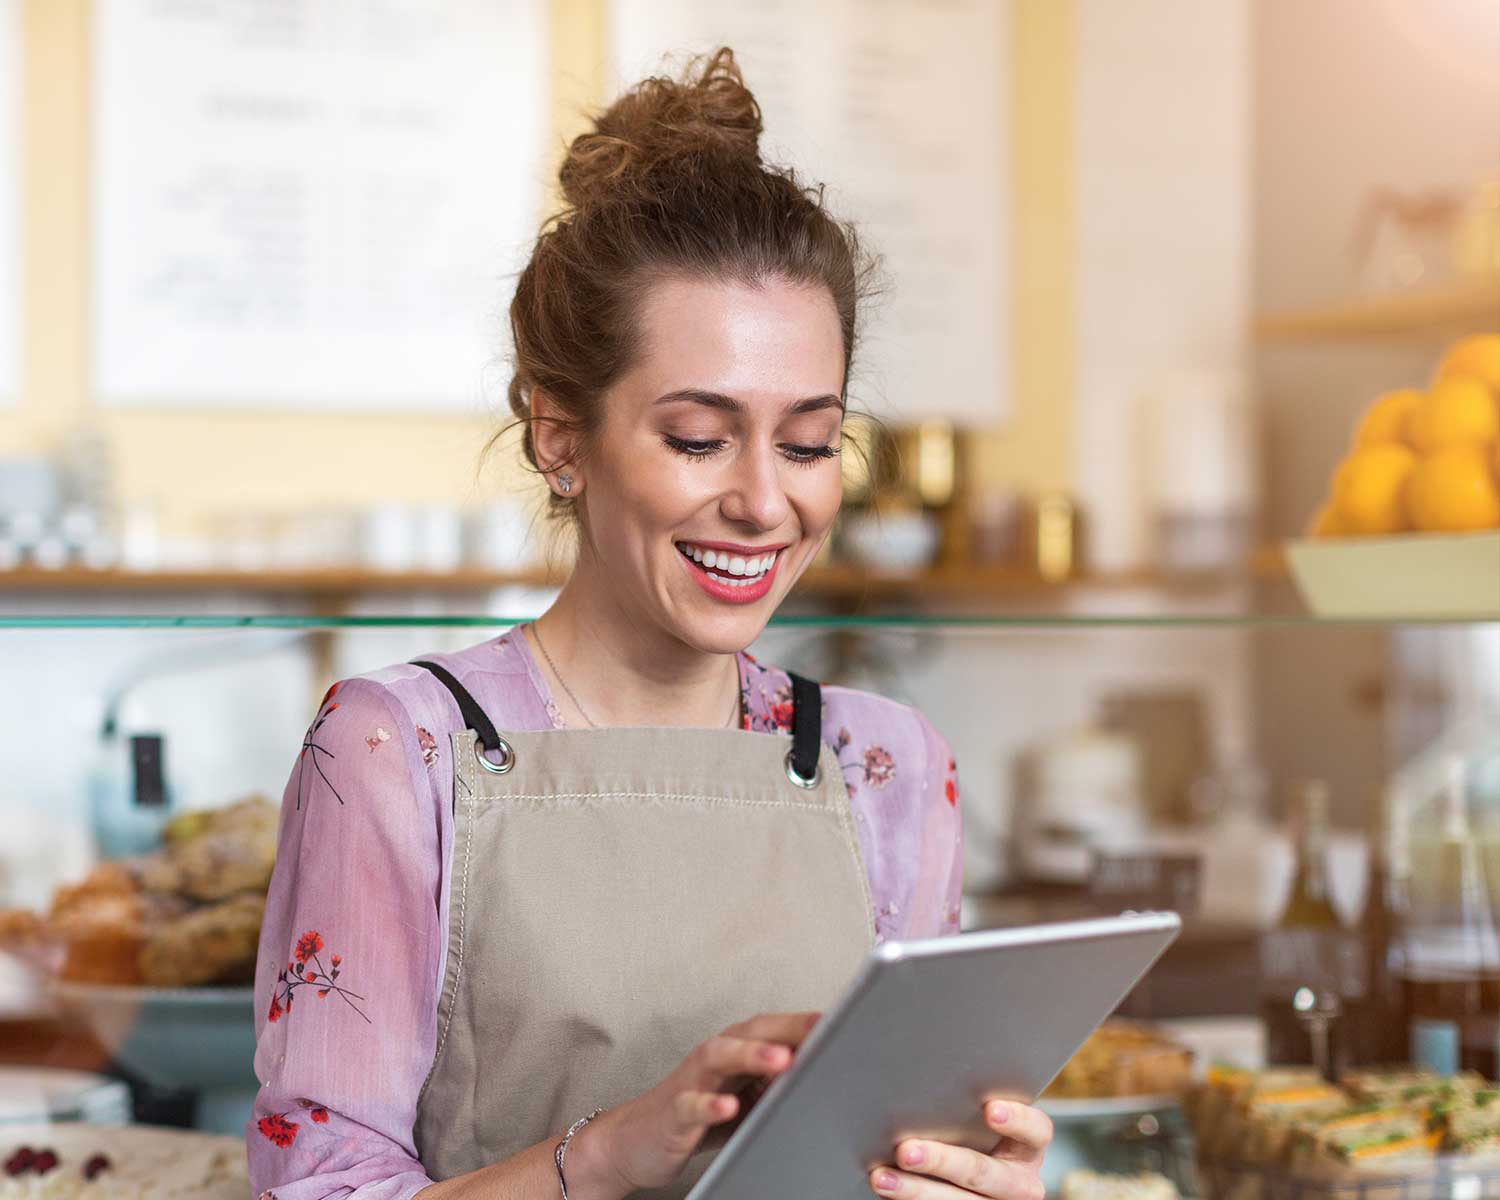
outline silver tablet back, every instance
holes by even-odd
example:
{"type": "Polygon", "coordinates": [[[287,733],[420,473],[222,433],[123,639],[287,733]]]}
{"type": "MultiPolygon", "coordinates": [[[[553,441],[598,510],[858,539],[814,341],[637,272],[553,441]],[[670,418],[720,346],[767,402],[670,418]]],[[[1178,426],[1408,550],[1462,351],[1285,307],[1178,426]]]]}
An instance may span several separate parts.
{"type": "Polygon", "coordinates": [[[690,1193],[687,1200],[869,1200],[868,1172],[879,1162],[891,1162],[895,1143],[905,1136],[924,1136],[990,1151],[997,1142],[980,1117],[983,1100],[1002,1095],[1029,1101],[1039,1094],[1098,1024],[1106,1018],[1181,931],[1176,913],[1148,913],[883,944],[874,950],[838,1005],[821,1019],[786,1072],[773,1082],[690,1193]]]}

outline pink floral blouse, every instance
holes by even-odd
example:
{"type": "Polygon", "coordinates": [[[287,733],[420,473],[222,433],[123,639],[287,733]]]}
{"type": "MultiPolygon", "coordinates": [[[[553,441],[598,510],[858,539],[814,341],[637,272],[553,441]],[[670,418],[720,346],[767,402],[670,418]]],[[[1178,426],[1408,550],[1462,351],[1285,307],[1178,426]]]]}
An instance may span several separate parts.
{"type": "MultiPolygon", "coordinates": [[[[453,833],[448,737],[461,721],[448,691],[425,669],[400,665],[334,684],[325,697],[300,747],[283,799],[276,867],[269,889],[256,973],[256,1076],[263,1083],[246,1129],[250,1178],[261,1200],[407,1200],[430,1182],[412,1142],[417,1097],[435,1056],[437,1008],[444,978],[453,833]]],[[[916,709],[868,692],[825,685],[823,734],[842,766],[871,889],[876,940],[946,935],[959,929],[962,835],[955,764],[947,742],[916,709]]],[[[523,634],[519,629],[454,654],[429,656],[458,677],[501,731],[562,728],[563,721],[523,634]]],[[[787,674],[742,652],[737,656],[748,731],[790,737],[791,691],[787,674]]]]}

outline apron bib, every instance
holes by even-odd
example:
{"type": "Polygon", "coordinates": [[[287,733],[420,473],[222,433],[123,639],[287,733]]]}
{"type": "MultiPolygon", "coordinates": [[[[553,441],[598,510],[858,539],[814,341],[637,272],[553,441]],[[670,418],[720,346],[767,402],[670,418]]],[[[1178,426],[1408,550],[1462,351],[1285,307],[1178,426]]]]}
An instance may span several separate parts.
{"type": "MultiPolygon", "coordinates": [[[[414,1136],[420,1160],[434,1181],[466,1173],[554,1136],[595,1107],[611,1108],[656,1086],[696,1045],[728,1026],[762,1012],[825,1010],[836,1002],[875,942],[869,887],[840,765],[821,737],[821,694],[817,683],[793,674],[793,748],[780,736],[746,731],[667,727],[614,727],[498,733],[473,699],[442,666],[423,662],[452,692],[469,729],[451,734],[455,820],[447,964],[439,1007],[437,1053],[419,1099],[414,1136]]],[[[680,1200],[706,1169],[727,1135],[714,1126],[673,1185],[631,1194],[644,1200],[680,1200]]]]}

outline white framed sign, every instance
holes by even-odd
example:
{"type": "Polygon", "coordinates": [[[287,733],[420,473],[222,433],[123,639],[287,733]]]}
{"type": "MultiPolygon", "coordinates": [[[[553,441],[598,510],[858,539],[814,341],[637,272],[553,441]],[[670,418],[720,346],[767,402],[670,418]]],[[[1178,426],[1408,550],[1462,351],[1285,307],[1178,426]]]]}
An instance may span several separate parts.
{"type": "Polygon", "coordinates": [[[827,183],[826,198],[839,217],[852,218],[884,263],[888,292],[871,311],[850,384],[851,397],[884,416],[910,420],[945,417],[963,425],[993,426],[1009,412],[1008,102],[1009,5],[998,0],[821,0],[814,4],[780,0],[614,0],[609,4],[612,95],[649,74],[676,73],[686,56],[729,44],[763,113],[762,156],[795,167],[808,183],[827,183]]]}
{"type": "Polygon", "coordinates": [[[375,5],[313,0],[292,4],[94,0],[92,385],[102,404],[276,408],[473,410],[482,405],[488,368],[509,343],[505,309],[538,228],[550,102],[546,0],[385,0],[375,5]]]}

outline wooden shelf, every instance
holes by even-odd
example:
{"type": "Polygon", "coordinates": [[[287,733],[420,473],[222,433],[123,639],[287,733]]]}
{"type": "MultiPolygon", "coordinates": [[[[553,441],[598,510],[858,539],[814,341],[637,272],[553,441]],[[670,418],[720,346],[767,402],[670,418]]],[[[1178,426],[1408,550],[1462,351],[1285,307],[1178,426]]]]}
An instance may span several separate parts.
{"type": "Polygon", "coordinates": [[[1426,336],[1500,329],[1500,279],[1455,284],[1449,287],[1354,300],[1324,307],[1258,315],[1253,326],[1256,337],[1261,343],[1276,344],[1328,340],[1351,340],[1405,336],[1426,336]]]}
{"type": "MultiPolygon", "coordinates": [[[[294,595],[329,601],[364,595],[431,593],[455,594],[483,592],[510,586],[559,587],[564,580],[540,568],[516,573],[465,569],[453,572],[385,572],[348,568],[295,571],[139,571],[70,567],[53,571],[28,567],[0,573],[0,597],[28,594],[204,594],[234,592],[262,595],[294,595]]],[[[1181,590],[1205,590],[1239,579],[1274,577],[1284,573],[1277,550],[1258,553],[1247,575],[1165,576],[1152,570],[1077,576],[1061,582],[1046,580],[1036,572],[1021,567],[982,565],[939,567],[909,572],[885,572],[844,565],[810,568],[799,582],[795,595],[844,598],[922,596],[986,599],[1062,592],[1080,588],[1119,589],[1165,587],[1181,590]]]]}

